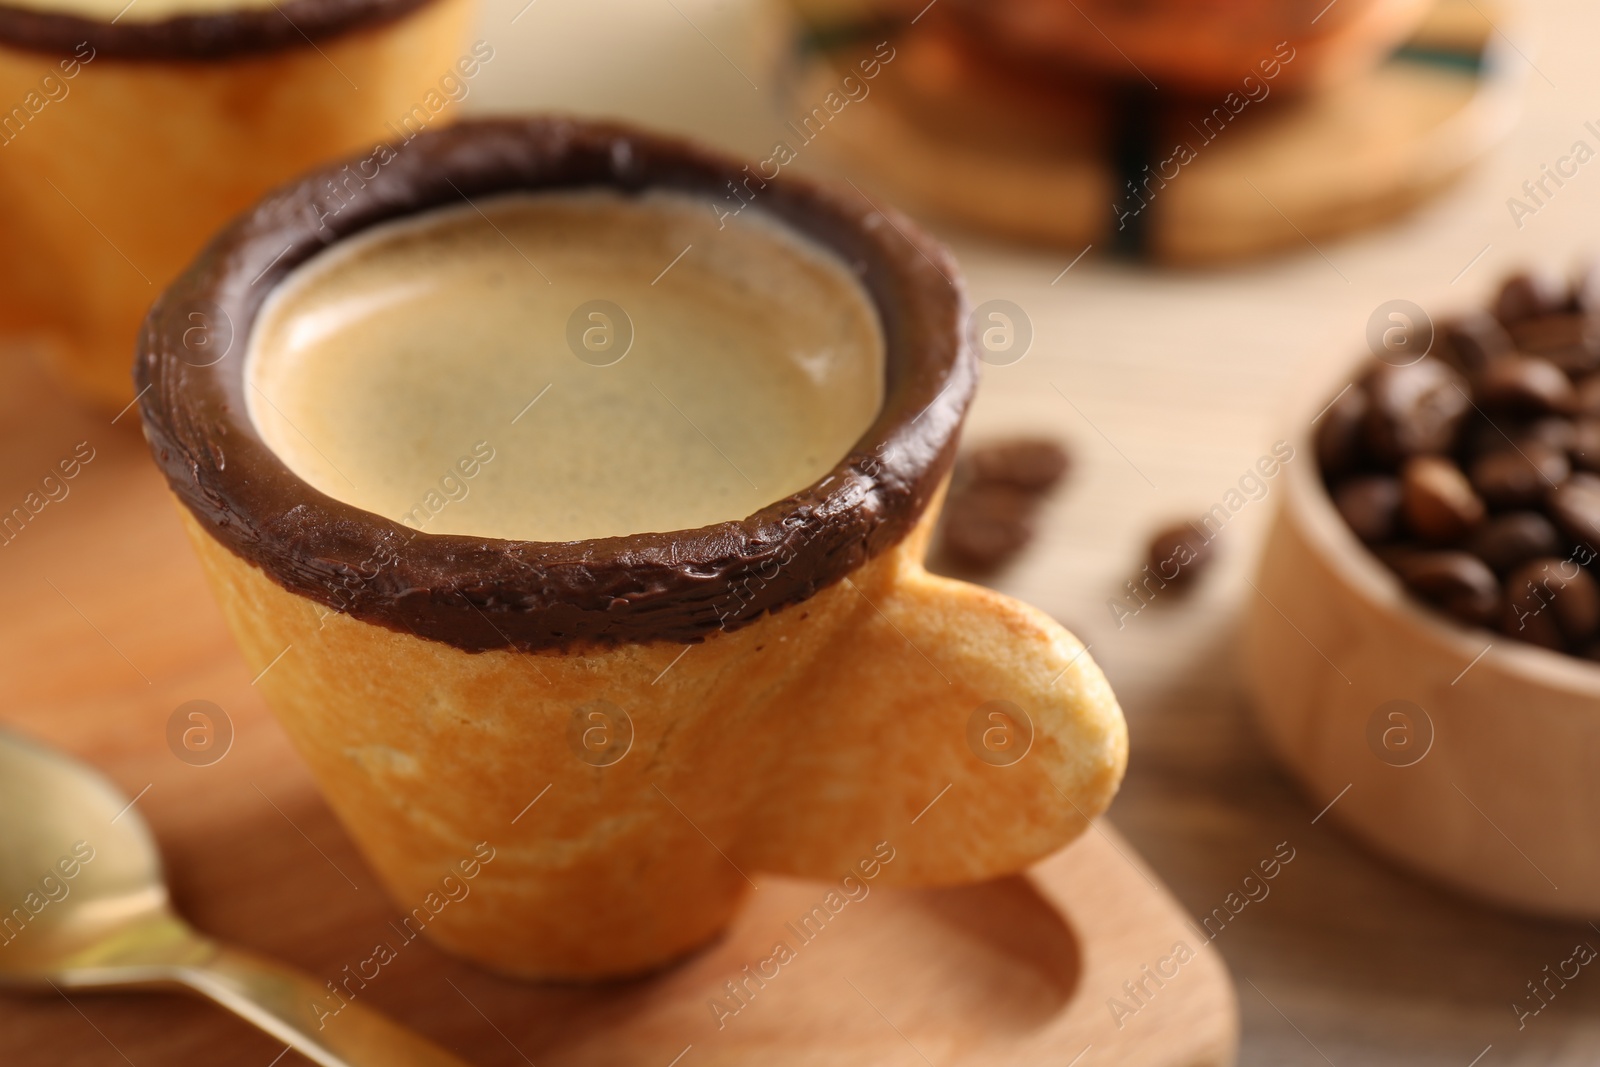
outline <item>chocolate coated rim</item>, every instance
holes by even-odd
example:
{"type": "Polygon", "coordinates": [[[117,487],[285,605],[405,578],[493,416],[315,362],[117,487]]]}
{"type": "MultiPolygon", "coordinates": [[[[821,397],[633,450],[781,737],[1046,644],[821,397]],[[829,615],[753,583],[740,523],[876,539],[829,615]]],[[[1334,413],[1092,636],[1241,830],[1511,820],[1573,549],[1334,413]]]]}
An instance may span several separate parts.
{"type": "Polygon", "coordinates": [[[903,539],[917,522],[953,462],[956,436],[976,385],[977,360],[965,341],[966,300],[950,255],[901,216],[878,212],[866,199],[786,177],[767,183],[753,205],[835,251],[855,271],[876,307],[886,339],[885,401],[877,418],[844,459],[822,480],[744,519],[671,534],[655,533],[560,543],[428,534],[332,499],[297,478],[267,447],[247,417],[242,364],[247,341],[263,300],[288,273],[334,241],[385,220],[500,192],[606,186],[630,192],[660,187],[720,199],[747,176],[738,161],[626,127],[573,120],[536,118],[478,121],[420,134],[339,207],[328,183],[357,172],[337,162],[274,192],[220,233],[152,308],[140,336],[134,374],[147,440],[173,491],[211,535],[289,590],[358,618],[472,651],[511,647],[528,650],[660,640],[692,642],[804,600],[903,539]]]}
{"type": "Polygon", "coordinates": [[[211,60],[299,47],[360,27],[392,21],[428,3],[432,0],[276,0],[267,7],[180,15],[157,21],[104,21],[71,14],[0,4],[0,45],[51,54],[70,55],[82,42],[94,49],[95,56],[134,60],[211,60]]]}

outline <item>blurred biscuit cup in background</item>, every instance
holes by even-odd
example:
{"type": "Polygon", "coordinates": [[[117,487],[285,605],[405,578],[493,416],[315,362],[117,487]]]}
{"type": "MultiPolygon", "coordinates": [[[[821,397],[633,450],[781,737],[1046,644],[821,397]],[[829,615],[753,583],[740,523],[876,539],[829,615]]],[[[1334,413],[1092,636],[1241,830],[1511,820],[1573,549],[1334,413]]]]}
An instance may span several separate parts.
{"type": "MultiPolygon", "coordinates": [[[[376,151],[379,142],[402,142],[422,127],[446,123],[493,49],[465,44],[472,0],[251,0],[226,8],[211,0],[67,0],[50,6],[0,6],[0,335],[39,335],[71,388],[89,401],[118,410],[132,398],[130,368],[139,322],[158,294],[218,227],[273,186],[327,158],[363,148],[373,150],[364,171],[369,179],[393,150],[376,151]]],[[[228,341],[232,328],[197,311],[198,347],[228,341]]]]}

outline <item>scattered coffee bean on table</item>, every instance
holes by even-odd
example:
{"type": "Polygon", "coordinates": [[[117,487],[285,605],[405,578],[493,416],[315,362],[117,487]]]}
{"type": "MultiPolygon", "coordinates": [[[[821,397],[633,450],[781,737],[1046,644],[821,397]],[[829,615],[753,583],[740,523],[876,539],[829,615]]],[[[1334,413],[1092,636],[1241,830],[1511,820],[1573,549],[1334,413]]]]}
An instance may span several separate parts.
{"type": "Polygon", "coordinates": [[[1060,483],[1070,468],[1070,455],[1058,441],[1049,438],[1015,437],[988,441],[975,446],[959,459],[944,510],[936,560],[952,562],[956,569],[980,573],[993,573],[1014,558],[1033,539],[1035,514],[1043,497],[1060,483]]]}
{"type": "Polygon", "coordinates": [[[1214,555],[1213,545],[1195,522],[1179,522],[1163,528],[1152,537],[1147,552],[1147,572],[1154,574],[1180,591],[1187,589],[1211,563],[1214,555]]]}
{"type": "Polygon", "coordinates": [[[1034,493],[1043,493],[1053,488],[1066,475],[1071,458],[1058,441],[1041,438],[1015,438],[987,442],[973,448],[965,459],[974,484],[1003,484],[1034,493]]]}
{"type": "Polygon", "coordinates": [[[1033,501],[1029,494],[1010,486],[994,484],[972,486],[951,499],[944,516],[943,546],[946,552],[963,564],[978,569],[993,569],[1015,556],[1033,537],[1033,501]]]}
{"type": "Polygon", "coordinates": [[[1417,598],[1469,625],[1491,627],[1511,637],[1575,655],[1600,659],[1600,317],[1600,272],[1590,270],[1569,286],[1545,274],[1522,273],[1505,280],[1489,308],[1439,324],[1434,350],[1412,365],[1375,363],[1319,416],[1314,451],[1334,506],[1348,526],[1417,598]]]}

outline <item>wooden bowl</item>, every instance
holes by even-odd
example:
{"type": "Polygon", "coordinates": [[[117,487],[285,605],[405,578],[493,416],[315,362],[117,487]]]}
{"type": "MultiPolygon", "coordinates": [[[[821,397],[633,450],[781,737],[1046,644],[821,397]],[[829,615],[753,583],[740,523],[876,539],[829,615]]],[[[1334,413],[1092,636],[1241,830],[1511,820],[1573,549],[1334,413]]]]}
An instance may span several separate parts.
{"type": "Polygon", "coordinates": [[[1316,809],[1391,860],[1475,897],[1519,910],[1569,918],[1600,918],[1600,665],[1546,650],[1493,632],[1465,627],[1421,605],[1345,526],[1320,479],[1308,433],[1279,483],[1283,495],[1249,599],[1243,642],[1247,680],[1259,720],[1279,758],[1300,778],[1316,809]]]}

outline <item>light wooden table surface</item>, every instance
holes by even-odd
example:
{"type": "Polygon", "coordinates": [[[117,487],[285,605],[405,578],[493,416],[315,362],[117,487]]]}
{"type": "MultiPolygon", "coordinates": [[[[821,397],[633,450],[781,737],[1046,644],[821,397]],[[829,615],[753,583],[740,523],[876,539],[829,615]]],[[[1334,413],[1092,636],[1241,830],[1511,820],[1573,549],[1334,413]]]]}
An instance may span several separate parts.
{"type": "MultiPolygon", "coordinates": [[[[945,232],[963,263],[975,301],[1006,298],[1026,310],[1036,331],[1031,353],[1011,367],[987,367],[969,437],[1032,427],[1068,438],[1080,462],[1069,487],[1052,502],[1042,538],[997,585],[1044,608],[1080,632],[1118,691],[1132,728],[1131,770],[1111,818],[1195,914],[1210,913],[1279,842],[1289,841],[1298,856],[1263,901],[1247,906],[1216,940],[1239,984],[1244,1064],[1582,1065],[1600,1061],[1600,975],[1583,974],[1520,1032],[1511,1006],[1546,965],[1565,959],[1579,939],[1600,947],[1600,932],[1585,926],[1525,920],[1451,897],[1371,857],[1315,816],[1333,797],[1304,797],[1269,760],[1243,700],[1234,640],[1253,558],[1275,497],[1248,505],[1220,538],[1225,558],[1189,600],[1155,604],[1119,629],[1105,603],[1140,566],[1145,539],[1157,521],[1196,515],[1218,500],[1274,441],[1287,437],[1349,379],[1371,312],[1387,299],[1409,298],[1438,315],[1482,300],[1504,271],[1541,260],[1563,265],[1600,251],[1600,161],[1590,163],[1519,229],[1506,201],[1581,138],[1600,148],[1583,123],[1600,119],[1600,7],[1575,0],[1535,0],[1497,23],[1524,78],[1525,115],[1506,144],[1456,188],[1398,225],[1257,266],[1207,273],[1162,273],[1088,257],[1052,285],[1077,250],[1040,253],[945,232]]],[[[781,46],[761,5],[740,0],[590,0],[491,0],[480,32],[500,51],[466,105],[483,111],[522,105],[632,117],[765,157],[786,110],[769,64],[781,46]]]]}

